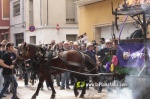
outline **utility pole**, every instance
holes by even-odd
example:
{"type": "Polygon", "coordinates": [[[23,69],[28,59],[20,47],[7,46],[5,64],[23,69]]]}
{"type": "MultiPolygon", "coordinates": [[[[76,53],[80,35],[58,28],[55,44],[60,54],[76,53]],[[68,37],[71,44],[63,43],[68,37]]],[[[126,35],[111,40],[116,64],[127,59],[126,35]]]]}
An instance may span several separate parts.
{"type": "Polygon", "coordinates": [[[47,0],[47,25],[47,27],[49,22],[48,21],[49,20],[48,15],[48,13],[49,9],[48,11],[49,7],[48,6],[49,2],[48,1],[50,0],[47,0]]]}
{"type": "Polygon", "coordinates": [[[42,27],[42,0],[40,0],[40,21],[42,27]]]}

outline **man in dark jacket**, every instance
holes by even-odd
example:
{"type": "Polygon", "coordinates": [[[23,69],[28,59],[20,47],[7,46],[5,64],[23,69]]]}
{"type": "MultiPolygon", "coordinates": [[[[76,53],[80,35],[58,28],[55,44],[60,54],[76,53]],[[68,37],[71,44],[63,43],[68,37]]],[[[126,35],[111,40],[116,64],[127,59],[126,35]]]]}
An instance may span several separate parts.
{"type": "MultiPolygon", "coordinates": [[[[88,49],[83,53],[86,54],[92,59],[92,60],[96,65],[96,56],[95,58],[96,52],[94,51],[94,47],[92,43],[87,43],[86,48],[88,49]]],[[[86,82],[89,83],[89,82],[88,78],[89,79],[88,77],[86,82]]],[[[87,89],[89,89],[89,85],[88,84],[87,89]]]]}
{"type": "MultiPolygon", "coordinates": [[[[112,44],[111,40],[107,39],[105,42],[105,47],[100,50],[96,55],[96,58],[98,66],[98,71],[101,73],[106,73],[106,69],[105,66],[106,68],[106,63],[110,61],[109,60],[107,56],[110,54],[110,50],[112,49],[112,44]]],[[[103,84],[106,80],[106,84],[107,82],[108,84],[112,81],[107,78],[110,78],[112,76],[106,76],[108,77],[104,76],[100,76],[99,82],[101,83],[98,90],[98,92],[99,94],[102,90],[102,85],[101,84],[103,84]]],[[[112,90],[110,86],[109,87],[108,85],[107,90],[111,92],[112,90]]]]}
{"type": "Polygon", "coordinates": [[[96,62],[96,56],[95,58],[96,52],[94,51],[94,47],[92,43],[87,43],[87,49],[84,53],[86,54],[92,59],[95,64],[96,62]]]}

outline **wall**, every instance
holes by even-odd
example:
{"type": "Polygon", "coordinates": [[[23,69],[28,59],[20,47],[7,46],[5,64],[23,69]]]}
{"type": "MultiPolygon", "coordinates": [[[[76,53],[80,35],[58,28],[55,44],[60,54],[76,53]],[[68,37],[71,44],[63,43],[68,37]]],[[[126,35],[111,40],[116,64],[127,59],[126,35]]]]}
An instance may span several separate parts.
{"type": "Polygon", "coordinates": [[[25,32],[26,37],[25,38],[28,43],[30,42],[30,36],[36,36],[36,44],[49,43],[53,39],[55,39],[57,43],[58,42],[64,40],[66,40],[66,35],[69,34],[74,34],[78,35],[79,31],[78,30],[78,24],[66,24],[66,0],[48,0],[48,25],[47,22],[47,0],[33,0],[34,20],[34,25],[36,29],[34,32],[30,32],[28,28],[29,26],[29,0],[26,0],[25,7],[26,5],[26,28],[25,32]],[[60,33],[57,33],[56,26],[58,23],[60,28],[60,33]],[[40,4],[41,1],[41,5],[40,4]],[[41,10],[40,8],[41,7],[41,10]]]}
{"type": "Polygon", "coordinates": [[[2,41],[4,39],[9,40],[10,39],[9,30],[10,21],[9,18],[9,14],[10,10],[9,5],[9,0],[0,0],[0,41],[2,41]]]}
{"type": "Polygon", "coordinates": [[[55,26],[57,24],[64,25],[66,22],[66,0],[50,0],[49,3],[48,7],[49,5],[49,25],[54,25],[55,26]]]}
{"type": "Polygon", "coordinates": [[[10,22],[9,21],[9,9],[10,11],[9,6],[9,0],[0,0],[0,29],[5,26],[9,26],[10,22]],[[3,4],[3,2],[4,2],[4,3],[3,4]],[[5,16],[6,16],[6,17],[5,18],[5,16]],[[7,18],[7,19],[6,20],[6,18],[7,18]]]}
{"type": "MultiPolygon", "coordinates": [[[[137,28],[134,27],[133,24],[127,23],[126,24],[124,27],[122,32],[121,33],[121,38],[120,36],[121,39],[125,39],[127,37],[131,35],[131,33],[133,33],[137,28]]],[[[113,27],[110,26],[103,26],[105,27],[101,27],[101,31],[100,35],[99,33],[100,37],[104,37],[105,39],[109,39],[113,36],[111,34],[112,32],[111,28],[113,27]]],[[[121,32],[115,31],[114,33],[117,39],[118,38],[119,38],[119,33],[121,32]]],[[[122,26],[123,25],[120,25],[120,29],[122,26]]]]}
{"type": "Polygon", "coordinates": [[[39,29],[38,29],[35,31],[34,32],[26,31],[26,42],[29,43],[30,43],[30,36],[36,36],[36,44],[44,44],[42,43],[47,44],[49,44],[51,41],[52,40],[54,39],[57,43],[61,41],[65,41],[66,39],[66,35],[69,34],[69,35],[73,34],[77,35],[78,31],[78,27],[64,27],[64,28],[59,30],[59,32],[55,29],[50,28],[52,29],[49,28],[51,27],[47,27],[39,29]]]}
{"type": "MultiPolygon", "coordinates": [[[[104,0],[106,1],[99,2],[92,4],[91,4],[84,6],[79,7],[79,33],[82,34],[85,32],[87,32],[87,36],[88,36],[90,40],[95,39],[94,32],[95,34],[95,26],[100,25],[100,26],[111,25],[112,21],[114,21],[114,16],[112,15],[111,4],[111,0],[104,0]]],[[[118,4],[118,3],[124,1],[122,0],[113,0],[114,5],[114,9],[118,4]]],[[[120,18],[120,21],[123,21],[124,18],[120,18]]]]}
{"type": "Polygon", "coordinates": [[[16,44],[15,34],[19,33],[23,33],[26,34],[24,32],[25,28],[25,24],[24,21],[25,23],[24,16],[25,18],[24,14],[24,10],[25,10],[23,3],[24,2],[27,0],[20,0],[20,15],[14,16],[13,15],[13,3],[19,0],[10,0],[10,37],[12,38],[10,38],[13,43],[14,41],[14,43],[16,46],[15,42],[16,44]]]}

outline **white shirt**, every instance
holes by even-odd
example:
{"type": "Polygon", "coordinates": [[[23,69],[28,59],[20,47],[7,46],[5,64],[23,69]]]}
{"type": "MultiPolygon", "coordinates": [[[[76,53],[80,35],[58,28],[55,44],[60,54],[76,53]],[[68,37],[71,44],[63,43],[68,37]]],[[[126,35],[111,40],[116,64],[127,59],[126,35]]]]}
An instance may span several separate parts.
{"type": "Polygon", "coordinates": [[[80,40],[83,41],[85,42],[83,43],[88,43],[88,38],[89,37],[85,36],[80,40]]]}

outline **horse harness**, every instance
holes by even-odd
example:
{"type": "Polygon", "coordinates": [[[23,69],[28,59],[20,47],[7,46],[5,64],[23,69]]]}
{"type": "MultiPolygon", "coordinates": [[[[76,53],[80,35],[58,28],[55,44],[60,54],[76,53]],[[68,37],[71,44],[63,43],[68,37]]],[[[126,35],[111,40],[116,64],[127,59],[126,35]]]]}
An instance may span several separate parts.
{"type": "Polygon", "coordinates": [[[47,65],[51,65],[49,64],[52,58],[53,59],[54,59],[59,57],[63,62],[65,64],[74,66],[81,67],[82,65],[82,68],[85,64],[84,65],[85,59],[85,58],[84,54],[79,51],[77,51],[81,54],[82,58],[82,63],[80,63],[69,61],[66,60],[67,57],[66,56],[68,52],[69,51],[65,51],[59,52],[57,50],[57,53],[55,49],[52,50],[52,48],[50,51],[48,50],[43,49],[39,47],[36,52],[36,56],[39,60],[38,61],[42,60],[38,58],[44,57],[42,58],[45,58],[43,59],[47,61],[47,65]],[[51,51],[52,53],[51,58],[48,57],[50,52],[51,51]],[[57,54],[59,53],[63,53],[61,55],[57,54]],[[40,51],[45,50],[42,52],[40,51]]]}
{"type": "MultiPolygon", "coordinates": [[[[72,65],[72,66],[81,67],[82,66],[82,67],[86,65],[84,63],[85,63],[85,57],[83,53],[81,53],[80,51],[78,51],[81,54],[82,57],[82,63],[77,63],[77,62],[68,61],[66,60],[67,57],[66,56],[68,52],[68,51],[64,51],[62,52],[62,56],[59,57],[62,59],[64,63],[68,65],[72,65]]],[[[77,51],[77,50],[76,50],[77,51]]]]}
{"type": "MultiPolygon", "coordinates": [[[[73,62],[71,61],[67,61],[67,57],[68,51],[65,51],[59,52],[53,56],[52,54],[52,58],[48,58],[48,55],[50,51],[44,50],[48,52],[43,52],[43,54],[39,54],[42,56],[44,56],[44,61],[48,61],[46,63],[46,71],[50,72],[48,73],[57,72],[57,70],[62,70],[60,69],[64,70],[60,67],[64,64],[69,65],[82,68],[85,68],[85,63],[84,65],[85,61],[85,57],[84,54],[79,51],[78,51],[82,57],[82,63],[73,62]],[[60,66],[56,66],[59,68],[57,69],[52,68],[55,66],[50,66],[51,64],[51,59],[54,59],[59,57],[62,61],[63,62],[58,65],[60,66]]],[[[37,51],[37,53],[41,53],[42,52],[38,52],[39,51],[41,50],[37,50],[37,51]]],[[[51,50],[52,52],[53,54],[53,50],[51,50]]],[[[41,57],[39,55],[37,57],[41,57]]]]}
{"type": "Polygon", "coordinates": [[[49,72],[56,72],[57,68],[59,70],[63,69],[62,70],[64,69],[60,68],[62,64],[63,65],[64,64],[78,67],[83,68],[86,72],[85,65],[85,55],[81,52],[77,50],[76,50],[82,57],[82,63],[80,63],[69,61],[66,60],[67,56],[66,58],[68,51],[64,51],[63,50],[62,55],[57,54],[59,53],[58,51],[56,55],[55,53],[55,56],[52,57],[52,59],[60,57],[59,58],[62,60],[62,63],[58,66],[59,67],[54,69],[53,67],[55,66],[50,66],[50,64],[49,64],[51,60],[51,59],[48,59],[48,53],[51,51],[52,51],[53,54],[54,50],[51,50],[50,51],[43,49],[45,48],[39,47],[37,48],[36,52],[36,56],[33,58],[30,57],[30,55],[29,50],[28,52],[29,48],[28,44],[26,49],[28,50],[24,50],[23,49],[22,55],[29,55],[29,56],[32,61],[33,59],[35,63],[36,61],[36,64],[38,64],[42,61],[47,61],[47,63],[45,67],[46,67],[45,70],[49,72]]]}

